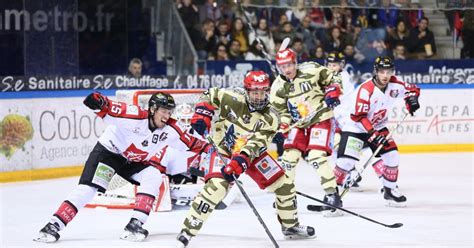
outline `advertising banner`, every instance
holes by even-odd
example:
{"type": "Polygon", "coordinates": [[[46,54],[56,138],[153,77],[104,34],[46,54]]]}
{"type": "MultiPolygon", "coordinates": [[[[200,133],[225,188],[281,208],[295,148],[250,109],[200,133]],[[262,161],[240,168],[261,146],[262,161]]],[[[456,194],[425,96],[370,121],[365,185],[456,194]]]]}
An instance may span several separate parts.
{"type": "Polygon", "coordinates": [[[105,128],[104,122],[89,109],[82,104],[83,98],[72,98],[30,99],[1,100],[0,112],[0,131],[2,129],[0,153],[0,172],[22,170],[37,169],[80,165],[84,163],[98,138],[105,128]]]}

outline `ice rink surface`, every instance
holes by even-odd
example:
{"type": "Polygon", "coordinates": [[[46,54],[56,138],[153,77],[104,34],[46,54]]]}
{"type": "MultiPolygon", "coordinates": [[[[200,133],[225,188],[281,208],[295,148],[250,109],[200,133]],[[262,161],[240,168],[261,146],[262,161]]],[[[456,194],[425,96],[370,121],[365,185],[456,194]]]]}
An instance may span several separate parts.
{"type": "MultiPolygon", "coordinates": [[[[408,197],[408,208],[388,208],[378,191],[380,184],[372,169],[368,167],[361,185],[365,192],[350,192],[344,199],[344,207],[379,221],[390,224],[401,221],[405,226],[397,229],[390,229],[350,215],[334,218],[327,218],[318,213],[306,211],[306,205],[314,203],[310,200],[298,197],[300,223],[314,226],[318,237],[313,240],[288,241],[283,239],[272,205],[274,195],[259,191],[256,185],[244,176],[245,187],[250,193],[254,203],[281,247],[473,247],[473,198],[474,193],[473,176],[474,153],[463,153],[431,154],[402,154],[399,178],[400,191],[408,197]]],[[[39,244],[32,240],[78,181],[78,177],[30,182],[2,184],[0,190],[1,207],[0,247],[174,247],[176,235],[187,212],[186,210],[158,213],[152,213],[145,226],[151,233],[146,242],[134,243],[120,240],[119,236],[124,226],[129,222],[131,210],[83,209],[61,234],[61,239],[56,244],[39,244]]],[[[190,247],[273,247],[259,223],[246,203],[242,201],[222,211],[215,211],[198,236],[191,240],[190,247]]],[[[297,166],[297,190],[322,199],[323,193],[314,170],[304,163],[297,166]]]]}

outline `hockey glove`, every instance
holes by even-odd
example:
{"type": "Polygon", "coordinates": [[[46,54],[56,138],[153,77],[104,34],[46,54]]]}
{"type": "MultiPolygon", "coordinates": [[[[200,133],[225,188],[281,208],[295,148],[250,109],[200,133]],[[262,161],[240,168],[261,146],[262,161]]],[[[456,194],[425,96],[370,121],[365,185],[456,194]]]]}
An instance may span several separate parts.
{"type": "Polygon", "coordinates": [[[324,100],[329,108],[333,109],[340,104],[340,102],[339,98],[341,94],[341,90],[339,85],[335,84],[331,84],[325,88],[325,96],[324,100]]]}
{"type": "Polygon", "coordinates": [[[372,151],[375,151],[380,145],[384,145],[388,144],[388,140],[387,140],[385,135],[380,132],[375,130],[376,131],[369,132],[368,144],[372,151]]]}
{"type": "Polygon", "coordinates": [[[214,114],[214,107],[208,103],[206,102],[201,102],[197,104],[196,103],[195,112],[191,119],[191,126],[198,134],[203,135],[207,132],[209,132],[209,131],[211,124],[212,117],[214,114]]]}
{"type": "Polygon", "coordinates": [[[418,99],[420,93],[420,89],[418,88],[414,88],[405,94],[405,101],[406,107],[410,114],[411,115],[413,116],[414,112],[420,108],[420,105],[418,99]]]}
{"type": "Polygon", "coordinates": [[[90,94],[84,99],[83,103],[88,107],[93,110],[103,110],[103,109],[108,107],[108,98],[102,95],[102,94],[98,92],[95,92],[90,94]]]}
{"type": "Polygon", "coordinates": [[[234,181],[234,177],[231,175],[234,174],[237,179],[240,174],[241,174],[248,168],[249,164],[249,159],[246,155],[242,154],[235,154],[237,155],[233,155],[231,160],[229,164],[224,167],[222,167],[221,172],[224,178],[225,179],[229,182],[230,182],[234,181]]]}
{"type": "Polygon", "coordinates": [[[275,143],[283,143],[288,136],[288,131],[285,130],[289,128],[289,125],[286,123],[281,123],[280,126],[279,130],[275,135],[273,138],[272,142],[275,143]]]}

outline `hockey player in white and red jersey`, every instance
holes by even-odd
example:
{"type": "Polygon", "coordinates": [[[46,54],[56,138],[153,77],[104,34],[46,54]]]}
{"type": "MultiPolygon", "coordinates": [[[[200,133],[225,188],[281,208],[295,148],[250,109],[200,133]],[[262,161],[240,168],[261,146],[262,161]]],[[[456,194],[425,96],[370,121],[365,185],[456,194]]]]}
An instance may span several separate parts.
{"type": "Polygon", "coordinates": [[[399,192],[397,185],[399,161],[399,155],[395,141],[391,138],[387,139],[389,132],[387,128],[388,116],[388,110],[398,99],[403,98],[408,112],[412,115],[420,106],[418,100],[420,90],[416,85],[403,82],[394,75],[394,64],[392,59],[384,56],[376,58],[374,65],[374,74],[373,78],[362,83],[356,90],[336,111],[341,111],[346,114],[338,120],[342,130],[336,166],[334,170],[338,184],[341,184],[349,171],[353,169],[355,164],[359,159],[360,152],[365,146],[369,146],[373,152],[380,145],[384,145],[379,154],[384,164],[382,182],[384,189],[384,198],[387,202],[389,206],[405,206],[406,197],[399,192]]]}
{"type": "Polygon", "coordinates": [[[156,93],[150,97],[148,111],[141,109],[140,107],[110,100],[96,91],[87,96],[84,101],[85,105],[95,111],[108,125],[90,154],[87,160],[78,184],[62,203],[47,224],[40,230],[39,236],[33,240],[41,242],[56,242],[60,237],[58,232],[71,222],[81,208],[93,198],[97,191],[104,192],[113,176],[116,173],[133,184],[139,185],[135,198],[135,206],[130,222],[126,225],[124,233],[119,238],[132,241],[143,241],[149,233],[142,226],[147,219],[162,182],[162,173],[167,169],[157,162],[160,155],[159,151],[167,145],[183,151],[188,150],[198,153],[207,152],[211,149],[210,145],[186,133],[176,124],[176,120],[170,117],[175,105],[173,97],[166,93],[156,93]]]}

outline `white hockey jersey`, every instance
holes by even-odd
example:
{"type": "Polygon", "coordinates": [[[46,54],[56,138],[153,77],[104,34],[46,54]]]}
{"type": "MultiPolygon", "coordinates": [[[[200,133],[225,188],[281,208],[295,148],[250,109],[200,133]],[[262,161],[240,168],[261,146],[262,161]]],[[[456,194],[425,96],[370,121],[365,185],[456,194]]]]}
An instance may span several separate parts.
{"type": "Polygon", "coordinates": [[[335,109],[335,116],[338,117],[338,121],[342,131],[361,133],[365,133],[373,129],[379,130],[385,127],[388,121],[388,112],[397,100],[403,98],[407,92],[418,88],[415,85],[409,84],[399,80],[396,76],[392,76],[384,91],[375,86],[373,79],[368,80],[363,83],[342,102],[342,104],[335,109]]]}
{"type": "Polygon", "coordinates": [[[180,151],[191,151],[195,153],[201,153],[207,147],[207,143],[194,137],[181,129],[177,124],[175,119],[170,118],[165,127],[158,129],[150,130],[148,118],[148,112],[135,105],[127,105],[124,103],[113,101],[109,101],[109,108],[97,113],[108,125],[104,132],[99,139],[99,142],[110,151],[117,154],[120,154],[130,162],[135,162],[149,164],[155,166],[164,173],[166,168],[159,163],[161,159],[163,147],[168,146],[180,151]]]}

